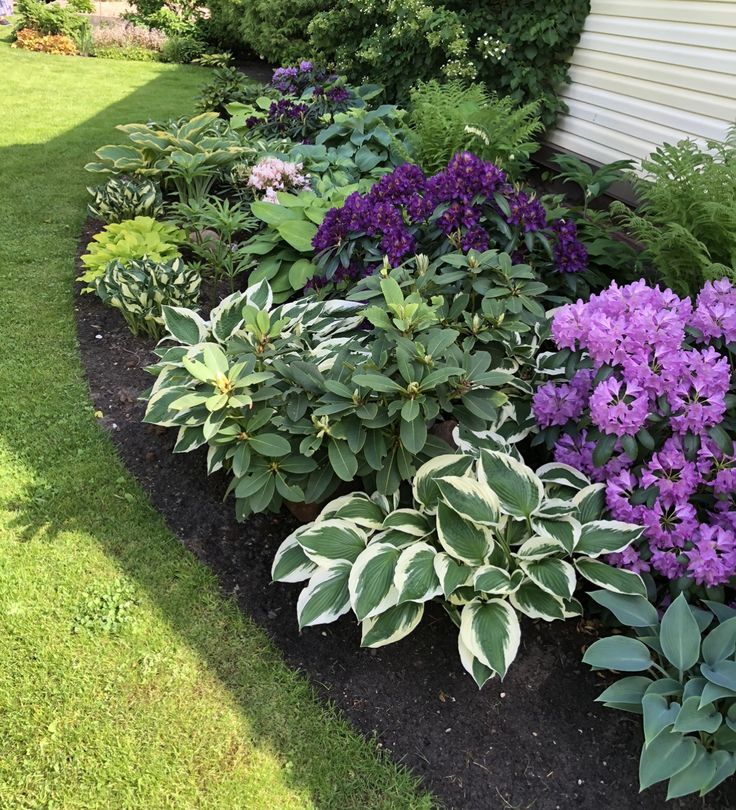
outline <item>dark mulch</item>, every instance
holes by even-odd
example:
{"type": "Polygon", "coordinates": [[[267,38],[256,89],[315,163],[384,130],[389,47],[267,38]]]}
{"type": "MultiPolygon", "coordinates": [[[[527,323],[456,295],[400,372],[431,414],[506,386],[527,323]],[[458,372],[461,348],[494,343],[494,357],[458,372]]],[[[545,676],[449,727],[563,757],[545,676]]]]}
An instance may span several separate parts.
{"type": "MultiPolygon", "coordinates": [[[[397,644],[376,650],[360,650],[357,624],[346,617],[335,624],[297,632],[295,608],[299,587],[270,583],[270,566],[275,549],[295,524],[289,515],[258,516],[244,524],[235,523],[232,502],[221,503],[226,481],[220,475],[206,479],[203,453],[172,455],[174,433],[141,424],[144,407],[136,398],[153,380],[141,369],[152,360],[151,341],[133,338],[116,311],[105,309],[94,295],[79,296],[77,306],[78,338],[93,401],[122,458],[185,546],[216,573],[224,591],[235,595],[243,611],[264,627],[290,664],[306,673],[321,695],[334,702],[366,737],[376,735],[382,746],[419,776],[447,808],[563,810],[661,810],[665,804],[661,786],[638,796],[637,763],[641,742],[640,719],[605,709],[592,702],[604,683],[581,664],[581,650],[593,638],[572,622],[551,624],[525,622],[521,650],[504,683],[492,681],[480,692],[458,662],[455,630],[441,610],[433,611],[416,632],[397,644]]],[[[702,801],[693,799],[670,803],[671,810],[719,810],[736,807],[736,779],[702,801]]]]}

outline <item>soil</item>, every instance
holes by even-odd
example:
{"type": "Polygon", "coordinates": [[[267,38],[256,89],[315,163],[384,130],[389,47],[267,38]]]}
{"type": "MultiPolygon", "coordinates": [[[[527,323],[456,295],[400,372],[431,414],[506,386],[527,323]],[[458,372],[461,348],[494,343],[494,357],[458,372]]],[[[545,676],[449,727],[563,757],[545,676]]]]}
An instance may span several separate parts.
{"type": "MultiPolygon", "coordinates": [[[[663,810],[666,798],[662,785],[638,794],[637,764],[641,743],[640,718],[607,709],[593,702],[606,682],[580,663],[583,648],[594,640],[584,625],[524,621],[521,651],[504,682],[492,680],[480,692],[459,663],[455,630],[441,609],[431,610],[417,631],[399,643],[375,650],[360,650],[357,623],[345,616],[335,624],[297,631],[295,604],[301,586],[270,583],[270,565],[277,546],[297,523],[289,514],[257,516],[240,525],[234,519],[233,502],[221,502],[226,484],[224,476],[206,477],[204,453],[172,454],[175,432],[142,424],[144,405],[137,398],[153,379],[142,369],[153,360],[153,341],[132,336],[117,312],[105,308],[94,294],[76,299],[78,338],[93,402],[121,457],[186,547],[215,572],[224,592],[235,595],[243,611],[264,627],[289,664],[307,674],[321,696],[337,705],[363,735],[374,738],[397,760],[417,774],[448,810],[663,810]]],[[[736,807],[736,779],[702,800],[692,798],[668,803],[671,810],[724,810],[736,807]]]]}

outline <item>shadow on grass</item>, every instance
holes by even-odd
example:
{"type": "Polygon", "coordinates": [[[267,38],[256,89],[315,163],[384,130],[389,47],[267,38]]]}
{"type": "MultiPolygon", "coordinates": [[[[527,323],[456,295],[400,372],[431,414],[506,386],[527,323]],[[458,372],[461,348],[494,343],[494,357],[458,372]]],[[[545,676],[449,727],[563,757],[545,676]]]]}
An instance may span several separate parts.
{"type": "MultiPolygon", "coordinates": [[[[294,766],[285,770],[285,783],[308,791],[319,808],[395,808],[428,807],[430,802],[413,794],[413,780],[356,735],[329,707],[319,706],[307,681],[286,668],[262,631],[241,616],[233,602],[218,595],[215,577],[184,550],[116,459],[112,443],[95,422],[82,372],[74,330],[73,258],[84,215],[84,187],[90,180],[81,169],[96,147],[115,139],[114,125],[147,119],[153,103],[176,91],[177,71],[167,72],[49,142],[0,148],[4,220],[0,251],[1,319],[0,386],[5,393],[0,420],[3,447],[27,469],[30,482],[0,490],[0,505],[12,512],[11,527],[21,541],[45,537],[49,542],[62,532],[78,532],[95,539],[120,570],[148,595],[170,626],[230,691],[257,738],[294,766]]],[[[38,101],[30,98],[28,114],[38,101]]]]}

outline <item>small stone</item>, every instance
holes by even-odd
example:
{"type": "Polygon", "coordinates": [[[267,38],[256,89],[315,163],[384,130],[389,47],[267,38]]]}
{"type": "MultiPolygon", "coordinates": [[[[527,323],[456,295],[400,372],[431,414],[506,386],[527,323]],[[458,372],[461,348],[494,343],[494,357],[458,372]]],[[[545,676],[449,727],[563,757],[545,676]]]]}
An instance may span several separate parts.
{"type": "Polygon", "coordinates": [[[95,339],[99,340],[103,339],[103,335],[101,334],[96,334],[95,337],[95,339]]]}

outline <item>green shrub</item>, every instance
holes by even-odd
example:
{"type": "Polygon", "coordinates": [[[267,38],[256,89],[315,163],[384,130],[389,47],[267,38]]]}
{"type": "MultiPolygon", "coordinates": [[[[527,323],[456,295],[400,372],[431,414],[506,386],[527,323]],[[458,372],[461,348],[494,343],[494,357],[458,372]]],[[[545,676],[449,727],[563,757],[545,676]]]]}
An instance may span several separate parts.
{"type": "Polygon", "coordinates": [[[123,61],[160,61],[160,52],[155,50],[150,49],[137,46],[119,46],[103,47],[95,46],[93,55],[98,58],[123,61]]]}
{"type": "Polygon", "coordinates": [[[203,55],[205,48],[205,44],[199,39],[193,36],[188,35],[172,34],[166,41],[161,48],[160,57],[162,61],[171,63],[188,64],[203,55]]]}
{"type": "Polygon", "coordinates": [[[204,85],[197,99],[195,108],[197,112],[216,112],[224,117],[230,117],[225,106],[233,102],[244,103],[250,103],[263,93],[263,87],[235,68],[224,66],[215,70],[211,81],[204,85]]]}
{"type": "Polygon", "coordinates": [[[42,35],[59,36],[68,36],[76,42],[89,36],[90,30],[90,25],[85,13],[94,10],[83,0],[63,6],[57,3],[46,3],[39,0],[17,0],[15,7],[15,31],[30,29],[42,35]]]}
{"type": "Polygon", "coordinates": [[[181,256],[179,246],[185,241],[186,235],[174,225],[164,222],[159,222],[149,217],[139,216],[132,220],[107,225],[100,233],[94,236],[88,247],[88,252],[80,258],[87,271],[79,277],[79,281],[90,283],[103,274],[109,263],[115,260],[125,262],[147,258],[161,263],[181,256]]]}
{"type": "Polygon", "coordinates": [[[139,216],[156,218],[162,214],[163,210],[161,191],[156,184],[148,180],[137,181],[125,178],[112,178],[103,185],[87,189],[94,199],[88,205],[88,212],[91,217],[101,220],[106,224],[132,220],[139,216]]]}
{"type": "Polygon", "coordinates": [[[202,21],[202,4],[197,0],[130,0],[131,11],[126,12],[123,16],[127,20],[135,24],[163,31],[171,35],[184,36],[190,36],[194,34],[202,21]]]}
{"type": "Polygon", "coordinates": [[[485,160],[490,161],[516,175],[538,147],[532,138],[543,128],[537,116],[539,104],[533,101],[519,109],[510,97],[499,98],[492,95],[483,84],[466,84],[458,80],[441,83],[436,80],[420,83],[411,91],[410,112],[407,123],[413,134],[414,158],[427,174],[433,174],[443,169],[456,152],[468,150],[485,160]]]}
{"type": "Polygon", "coordinates": [[[160,262],[146,257],[140,260],[126,261],[114,260],[107,265],[103,274],[94,280],[94,290],[106,305],[119,309],[133,334],[143,333],[158,338],[163,329],[162,309],[163,305],[189,308],[196,305],[200,294],[201,276],[196,269],[187,267],[181,259],[176,258],[169,262],[160,262]]]}

